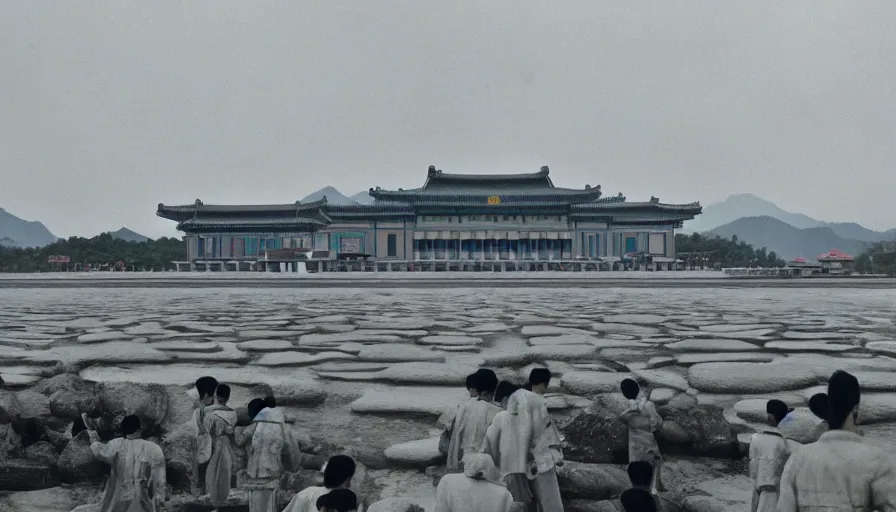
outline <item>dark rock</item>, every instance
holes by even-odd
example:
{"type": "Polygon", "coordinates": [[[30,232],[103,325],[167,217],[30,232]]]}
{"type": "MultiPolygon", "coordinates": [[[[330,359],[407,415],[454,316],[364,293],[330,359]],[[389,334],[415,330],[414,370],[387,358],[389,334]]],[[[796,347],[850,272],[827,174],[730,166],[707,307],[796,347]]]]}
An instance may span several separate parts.
{"type": "Polygon", "coordinates": [[[143,385],[132,383],[104,383],[100,388],[100,401],[103,414],[110,417],[114,417],[113,424],[116,428],[121,419],[127,415],[139,415],[143,424],[143,438],[150,437],[157,434],[160,428],[165,422],[168,410],[168,392],[164,386],[156,384],[143,385]]]}
{"type": "Polygon", "coordinates": [[[54,416],[68,419],[73,421],[80,418],[81,413],[87,413],[89,417],[94,417],[99,414],[100,402],[98,395],[93,390],[81,389],[75,389],[71,390],[60,390],[50,395],[49,402],[49,409],[54,416]]]}
{"type": "Polygon", "coordinates": [[[657,434],[657,440],[663,453],[668,453],[725,458],[740,458],[740,454],[736,434],[729,423],[724,418],[722,408],[710,405],[700,405],[687,411],[672,411],[666,418],[660,430],[657,434]]]}
{"type": "Polygon", "coordinates": [[[69,483],[77,483],[95,480],[105,475],[108,466],[95,459],[90,449],[90,439],[87,431],[83,431],[73,438],[58,457],[56,465],[62,481],[69,483]]]}
{"type": "Polygon", "coordinates": [[[587,500],[569,500],[564,503],[564,512],[622,512],[622,506],[618,500],[603,500],[599,501],[587,500]]]}
{"type": "Polygon", "coordinates": [[[678,393],[669,400],[666,404],[657,407],[657,410],[660,415],[664,417],[678,411],[687,411],[692,409],[698,405],[698,402],[696,398],[686,393],[678,393]]]}
{"type": "Polygon", "coordinates": [[[625,469],[619,466],[604,464],[585,464],[570,461],[565,463],[558,471],[558,481],[562,495],[569,499],[604,500],[616,498],[630,486],[629,478],[625,469]]]}
{"type": "Polygon", "coordinates": [[[195,439],[195,431],[188,422],[165,434],[161,440],[160,445],[166,458],[167,482],[173,489],[187,490],[191,489],[192,471],[192,461],[195,439]]]}
{"type": "Polygon", "coordinates": [[[294,473],[286,473],[281,479],[281,488],[288,491],[300,491],[311,486],[323,486],[323,474],[318,470],[304,470],[294,473]]]}
{"type": "Polygon", "coordinates": [[[59,485],[59,480],[57,474],[51,466],[42,462],[25,459],[7,459],[0,461],[0,489],[7,491],[26,491],[46,489],[59,485]]]}
{"type": "Polygon", "coordinates": [[[15,398],[18,405],[17,413],[19,418],[28,419],[35,418],[44,418],[50,416],[49,399],[45,396],[35,391],[29,389],[17,392],[15,398]]]}
{"type": "Polygon", "coordinates": [[[16,394],[12,392],[4,390],[0,390],[0,423],[9,423],[14,420],[19,412],[20,407],[16,398],[16,394]]]}
{"type": "Polygon", "coordinates": [[[42,380],[30,388],[32,390],[42,394],[48,397],[60,391],[91,390],[96,394],[97,384],[89,381],[85,381],[76,374],[68,373],[64,373],[42,380]]]}
{"type": "Polygon", "coordinates": [[[59,454],[55,447],[51,443],[44,441],[40,441],[28,447],[24,451],[24,457],[29,460],[42,463],[52,467],[56,466],[59,454]]]}
{"type": "Polygon", "coordinates": [[[595,405],[581,413],[566,425],[563,429],[568,444],[564,451],[566,460],[593,463],[626,463],[628,455],[628,434],[627,425],[619,419],[613,408],[607,408],[599,396],[595,400],[595,405]]]}

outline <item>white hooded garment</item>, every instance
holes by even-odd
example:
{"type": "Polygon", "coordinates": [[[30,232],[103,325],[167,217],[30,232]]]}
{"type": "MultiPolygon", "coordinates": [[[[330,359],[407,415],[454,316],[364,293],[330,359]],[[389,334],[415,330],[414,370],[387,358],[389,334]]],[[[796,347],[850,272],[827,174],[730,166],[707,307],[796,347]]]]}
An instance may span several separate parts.
{"type": "Polygon", "coordinates": [[[285,424],[282,420],[282,414],[275,413],[271,409],[265,408],[253,419],[253,423],[242,431],[237,441],[240,446],[247,446],[248,458],[246,470],[248,479],[246,485],[250,491],[249,504],[250,512],[275,512],[277,505],[277,492],[279,488],[279,479],[284,471],[282,460],[287,435],[285,424]]]}
{"type": "Polygon", "coordinates": [[[495,482],[499,476],[492,460],[487,454],[473,453],[464,456],[464,474],[448,474],[442,477],[437,487],[436,491],[434,512],[510,512],[513,505],[513,498],[505,486],[495,482]]]}
{"type": "Polygon", "coordinates": [[[90,447],[94,457],[111,465],[112,472],[107,483],[103,499],[98,512],[112,512],[128,506],[123,510],[145,512],[155,512],[154,501],[161,501],[166,495],[166,471],[164,455],[160,447],[154,443],[140,439],[117,438],[107,443],[93,442],[90,447]]]}
{"type": "Polygon", "coordinates": [[[807,445],[790,456],[782,474],[777,508],[778,512],[896,512],[896,462],[893,455],[863,441],[862,437],[855,433],[843,430],[834,430],[823,433],[817,442],[807,445]]]}
{"type": "Polygon", "coordinates": [[[223,505],[227,500],[231,487],[231,479],[235,459],[234,436],[234,428],[237,422],[237,412],[228,407],[220,405],[214,405],[206,408],[203,420],[205,428],[211,437],[212,445],[212,451],[206,471],[206,491],[210,494],[212,505],[217,506],[223,505]]]}
{"type": "Polygon", "coordinates": [[[765,432],[755,433],[751,438],[749,453],[750,463],[750,475],[753,481],[754,496],[752,502],[752,512],[774,512],[776,508],[781,476],[784,467],[790,455],[789,444],[775,428],[768,428],[765,432]]]}
{"type": "Polygon", "coordinates": [[[449,444],[448,455],[448,472],[460,472],[460,462],[466,454],[478,452],[486,435],[488,429],[494,418],[501,410],[499,406],[487,400],[480,398],[467,401],[457,415],[449,444]]]}
{"type": "Polygon", "coordinates": [[[513,393],[510,397],[506,411],[502,411],[497,414],[488,428],[482,445],[479,451],[490,455],[503,476],[514,474],[528,474],[528,455],[533,437],[533,423],[531,412],[530,396],[537,397],[534,393],[524,390],[520,390],[513,393]]]}

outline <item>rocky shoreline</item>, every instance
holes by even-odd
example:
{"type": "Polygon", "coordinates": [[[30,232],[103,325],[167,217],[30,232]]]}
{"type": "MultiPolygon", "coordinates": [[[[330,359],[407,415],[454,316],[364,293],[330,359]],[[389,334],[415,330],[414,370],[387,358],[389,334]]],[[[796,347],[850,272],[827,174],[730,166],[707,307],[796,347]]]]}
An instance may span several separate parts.
{"type": "MultiPolygon", "coordinates": [[[[567,461],[558,476],[568,512],[618,511],[618,496],[626,487],[626,430],[613,418],[623,404],[617,384],[631,376],[648,388],[665,422],[657,437],[667,460],[664,471],[666,509],[696,512],[747,510],[750,496],[744,455],[750,435],[762,421],[765,399],[777,397],[796,407],[808,440],[814,424],[805,402],[836,368],[854,372],[864,388],[861,416],[868,439],[888,449],[896,418],[896,369],[892,299],[884,290],[832,290],[813,298],[811,309],[796,300],[803,290],[776,290],[774,297],[759,290],[639,290],[598,292],[572,289],[484,290],[205,290],[138,288],[87,293],[77,290],[32,290],[23,295],[0,289],[0,317],[0,372],[6,384],[0,394],[0,439],[5,440],[0,469],[0,510],[67,510],[99,499],[106,469],[90,458],[85,434],[70,435],[80,413],[119,415],[138,412],[145,420],[145,435],[156,439],[165,451],[173,497],[166,510],[211,510],[207,504],[189,495],[189,432],[185,426],[193,408],[187,389],[198,375],[212,374],[233,387],[232,405],[241,410],[251,397],[274,393],[285,410],[306,454],[306,469],[283,479],[284,497],[320,480],[319,463],[332,453],[350,453],[365,467],[355,483],[372,512],[403,512],[409,503],[431,511],[434,484],[444,470],[437,449],[438,434],[465,393],[460,383],[479,365],[495,369],[501,378],[520,381],[534,365],[547,365],[557,377],[548,396],[550,410],[567,438],[567,461]]],[[[237,491],[233,505],[245,498],[237,491]]]]}

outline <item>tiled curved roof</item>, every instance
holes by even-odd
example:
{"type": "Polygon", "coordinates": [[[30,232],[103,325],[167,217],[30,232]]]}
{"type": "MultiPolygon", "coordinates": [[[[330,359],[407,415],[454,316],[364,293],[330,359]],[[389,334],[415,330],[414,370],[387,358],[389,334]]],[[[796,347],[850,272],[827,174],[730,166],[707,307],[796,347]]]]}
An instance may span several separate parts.
{"type": "Polygon", "coordinates": [[[305,230],[309,228],[325,227],[329,223],[318,219],[303,217],[276,216],[262,217],[242,217],[197,216],[179,223],[176,229],[187,231],[205,229],[245,228],[262,229],[285,229],[297,231],[305,230]]]}
{"type": "Polygon", "coordinates": [[[416,214],[415,210],[405,204],[379,204],[363,205],[357,204],[355,205],[328,205],[326,210],[332,218],[337,219],[390,218],[395,218],[414,217],[416,214]]]}
{"type": "Polygon", "coordinates": [[[555,188],[532,191],[513,191],[485,189],[479,187],[461,192],[437,192],[421,190],[403,191],[393,191],[375,190],[369,193],[376,199],[403,203],[414,206],[448,206],[453,205],[464,206],[489,204],[489,198],[498,197],[501,205],[514,205],[521,206],[532,205],[536,206],[541,204],[550,205],[567,204],[593,201],[599,198],[601,193],[599,188],[585,189],[584,190],[555,188]]]}
{"type": "Polygon", "coordinates": [[[170,206],[159,203],[157,210],[157,215],[164,218],[182,222],[201,215],[222,216],[230,216],[250,218],[255,215],[268,216],[273,213],[286,218],[291,212],[295,216],[303,215],[318,220],[328,222],[329,218],[324,210],[327,205],[326,198],[319,201],[304,203],[299,202],[286,204],[252,205],[207,205],[198,200],[192,205],[184,205],[170,206]]]}

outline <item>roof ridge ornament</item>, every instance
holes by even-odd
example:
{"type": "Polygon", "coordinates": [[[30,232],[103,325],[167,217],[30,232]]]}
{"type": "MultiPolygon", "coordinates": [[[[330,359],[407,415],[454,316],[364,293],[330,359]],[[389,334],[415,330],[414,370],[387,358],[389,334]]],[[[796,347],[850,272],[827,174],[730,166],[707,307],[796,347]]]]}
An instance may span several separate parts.
{"type": "Polygon", "coordinates": [[[545,165],[540,168],[540,173],[546,176],[549,175],[550,171],[548,166],[546,165],[545,165]]]}
{"type": "Polygon", "coordinates": [[[658,204],[659,202],[659,198],[655,197],[656,196],[651,196],[650,200],[649,202],[654,204],[658,204]]]}
{"type": "Polygon", "coordinates": [[[433,177],[437,175],[437,173],[440,173],[440,171],[437,171],[435,166],[431,164],[428,168],[428,177],[433,177]]]}

